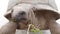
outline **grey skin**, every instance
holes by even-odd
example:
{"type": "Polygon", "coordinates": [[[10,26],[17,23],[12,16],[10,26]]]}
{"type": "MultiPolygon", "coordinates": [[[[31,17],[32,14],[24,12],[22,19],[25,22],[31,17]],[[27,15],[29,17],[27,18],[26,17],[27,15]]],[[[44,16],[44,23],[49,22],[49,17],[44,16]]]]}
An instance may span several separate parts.
{"type": "MultiPolygon", "coordinates": [[[[60,18],[60,14],[57,13],[52,10],[42,9],[38,10],[37,8],[36,11],[32,5],[21,5],[17,6],[13,7],[14,8],[10,11],[12,12],[6,12],[8,13],[4,16],[11,21],[10,22],[6,24],[6,25],[1,28],[0,32],[3,32],[3,34],[8,34],[6,33],[10,34],[15,33],[16,29],[26,30],[28,28],[28,24],[32,22],[28,22],[29,20],[29,16],[31,16],[32,14],[32,18],[35,14],[36,19],[37,17],[38,22],[33,21],[36,22],[34,23],[39,25],[39,27],[38,28],[42,30],[45,30],[50,29],[51,33],[52,34],[60,34],[60,25],[56,23],[56,20],[60,18]],[[32,11],[31,13],[32,10],[34,14],[33,16],[32,11]],[[13,27],[12,29],[10,28],[13,27]],[[12,20],[12,24],[11,22],[12,20]],[[23,8],[22,9],[22,7],[23,7],[23,8]],[[6,32],[7,31],[9,32],[6,32]]],[[[31,19],[35,20],[33,18],[31,19]]]]}
{"type": "Polygon", "coordinates": [[[60,34],[60,24],[59,24],[55,21],[60,18],[60,15],[57,13],[51,10],[50,10],[40,9],[42,10],[37,10],[34,12],[36,16],[36,18],[37,16],[40,24],[40,29],[44,30],[49,29],[50,29],[51,33],[52,34],[60,34]],[[38,11],[38,12],[37,13],[37,11],[38,11]]]}
{"type": "Polygon", "coordinates": [[[10,22],[3,26],[0,30],[0,34],[15,34],[17,26],[17,24],[10,21],[10,22]]]}

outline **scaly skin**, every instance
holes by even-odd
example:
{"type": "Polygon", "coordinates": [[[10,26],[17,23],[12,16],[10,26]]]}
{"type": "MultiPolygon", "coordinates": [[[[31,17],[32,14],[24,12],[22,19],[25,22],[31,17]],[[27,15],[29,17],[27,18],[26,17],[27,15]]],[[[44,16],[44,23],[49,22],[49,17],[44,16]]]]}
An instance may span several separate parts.
{"type": "Polygon", "coordinates": [[[10,22],[5,25],[0,29],[0,34],[15,34],[17,24],[16,26],[16,23],[10,22]]]}

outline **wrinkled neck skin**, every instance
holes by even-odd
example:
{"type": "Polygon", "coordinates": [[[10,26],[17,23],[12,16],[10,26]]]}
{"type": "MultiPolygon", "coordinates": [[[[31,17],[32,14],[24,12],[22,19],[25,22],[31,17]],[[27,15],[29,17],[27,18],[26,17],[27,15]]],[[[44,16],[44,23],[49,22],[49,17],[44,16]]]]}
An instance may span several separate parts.
{"type": "MultiPolygon", "coordinates": [[[[38,21],[38,22],[35,23],[39,25],[38,28],[42,30],[47,30],[47,29],[51,29],[49,27],[50,27],[49,24],[52,24],[52,22],[54,22],[54,25],[56,23],[56,28],[58,24],[56,22],[57,19],[59,19],[60,17],[59,17],[59,14],[53,11],[50,10],[36,10],[36,11],[34,11],[34,14],[38,21]],[[50,22],[52,20],[52,22],[50,22]],[[37,11],[39,11],[37,12],[37,11]],[[55,22],[54,21],[55,21],[55,22]]],[[[53,25],[50,25],[53,26],[53,25]]],[[[59,27],[60,27],[60,26],[59,27]]],[[[52,29],[53,29],[53,28],[52,29]]]]}

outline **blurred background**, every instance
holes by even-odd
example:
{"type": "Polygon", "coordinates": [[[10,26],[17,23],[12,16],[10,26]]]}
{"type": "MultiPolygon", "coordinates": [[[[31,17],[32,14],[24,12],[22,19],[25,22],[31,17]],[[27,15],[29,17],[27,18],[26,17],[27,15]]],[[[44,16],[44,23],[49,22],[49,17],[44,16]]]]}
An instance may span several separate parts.
{"type": "MultiPolygon", "coordinates": [[[[26,1],[34,3],[39,3],[44,6],[46,6],[46,5],[56,10],[57,10],[58,13],[60,13],[60,0],[37,0],[39,1],[35,0],[34,1],[30,0],[0,0],[0,28],[4,25],[9,22],[3,15],[5,14],[8,9],[12,9],[10,8],[12,7],[18,3],[23,2],[28,2],[26,1]]],[[[48,30],[44,30],[43,33],[44,34],[44,33],[49,34],[50,34],[50,31],[48,30]]],[[[17,30],[18,34],[20,33],[23,34],[21,33],[26,31],[24,31],[20,30],[22,31],[18,31],[17,30]]],[[[60,23],[60,19],[56,21],[59,25],[60,23]]]]}

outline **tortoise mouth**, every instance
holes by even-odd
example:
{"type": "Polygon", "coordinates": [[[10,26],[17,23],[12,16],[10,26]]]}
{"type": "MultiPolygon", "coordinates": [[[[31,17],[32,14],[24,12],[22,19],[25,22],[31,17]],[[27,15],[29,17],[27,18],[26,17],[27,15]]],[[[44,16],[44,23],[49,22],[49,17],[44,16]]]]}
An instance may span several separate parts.
{"type": "Polygon", "coordinates": [[[26,21],[23,21],[17,22],[17,29],[24,30],[26,30],[28,28],[28,24],[30,24],[30,20],[26,21]]]}
{"type": "Polygon", "coordinates": [[[13,22],[26,22],[27,20],[27,18],[22,18],[18,19],[12,19],[13,22]]]}
{"type": "Polygon", "coordinates": [[[26,30],[28,28],[28,24],[30,24],[31,23],[29,19],[25,18],[22,18],[18,20],[14,19],[11,20],[17,24],[17,29],[24,30],[26,30]]]}

